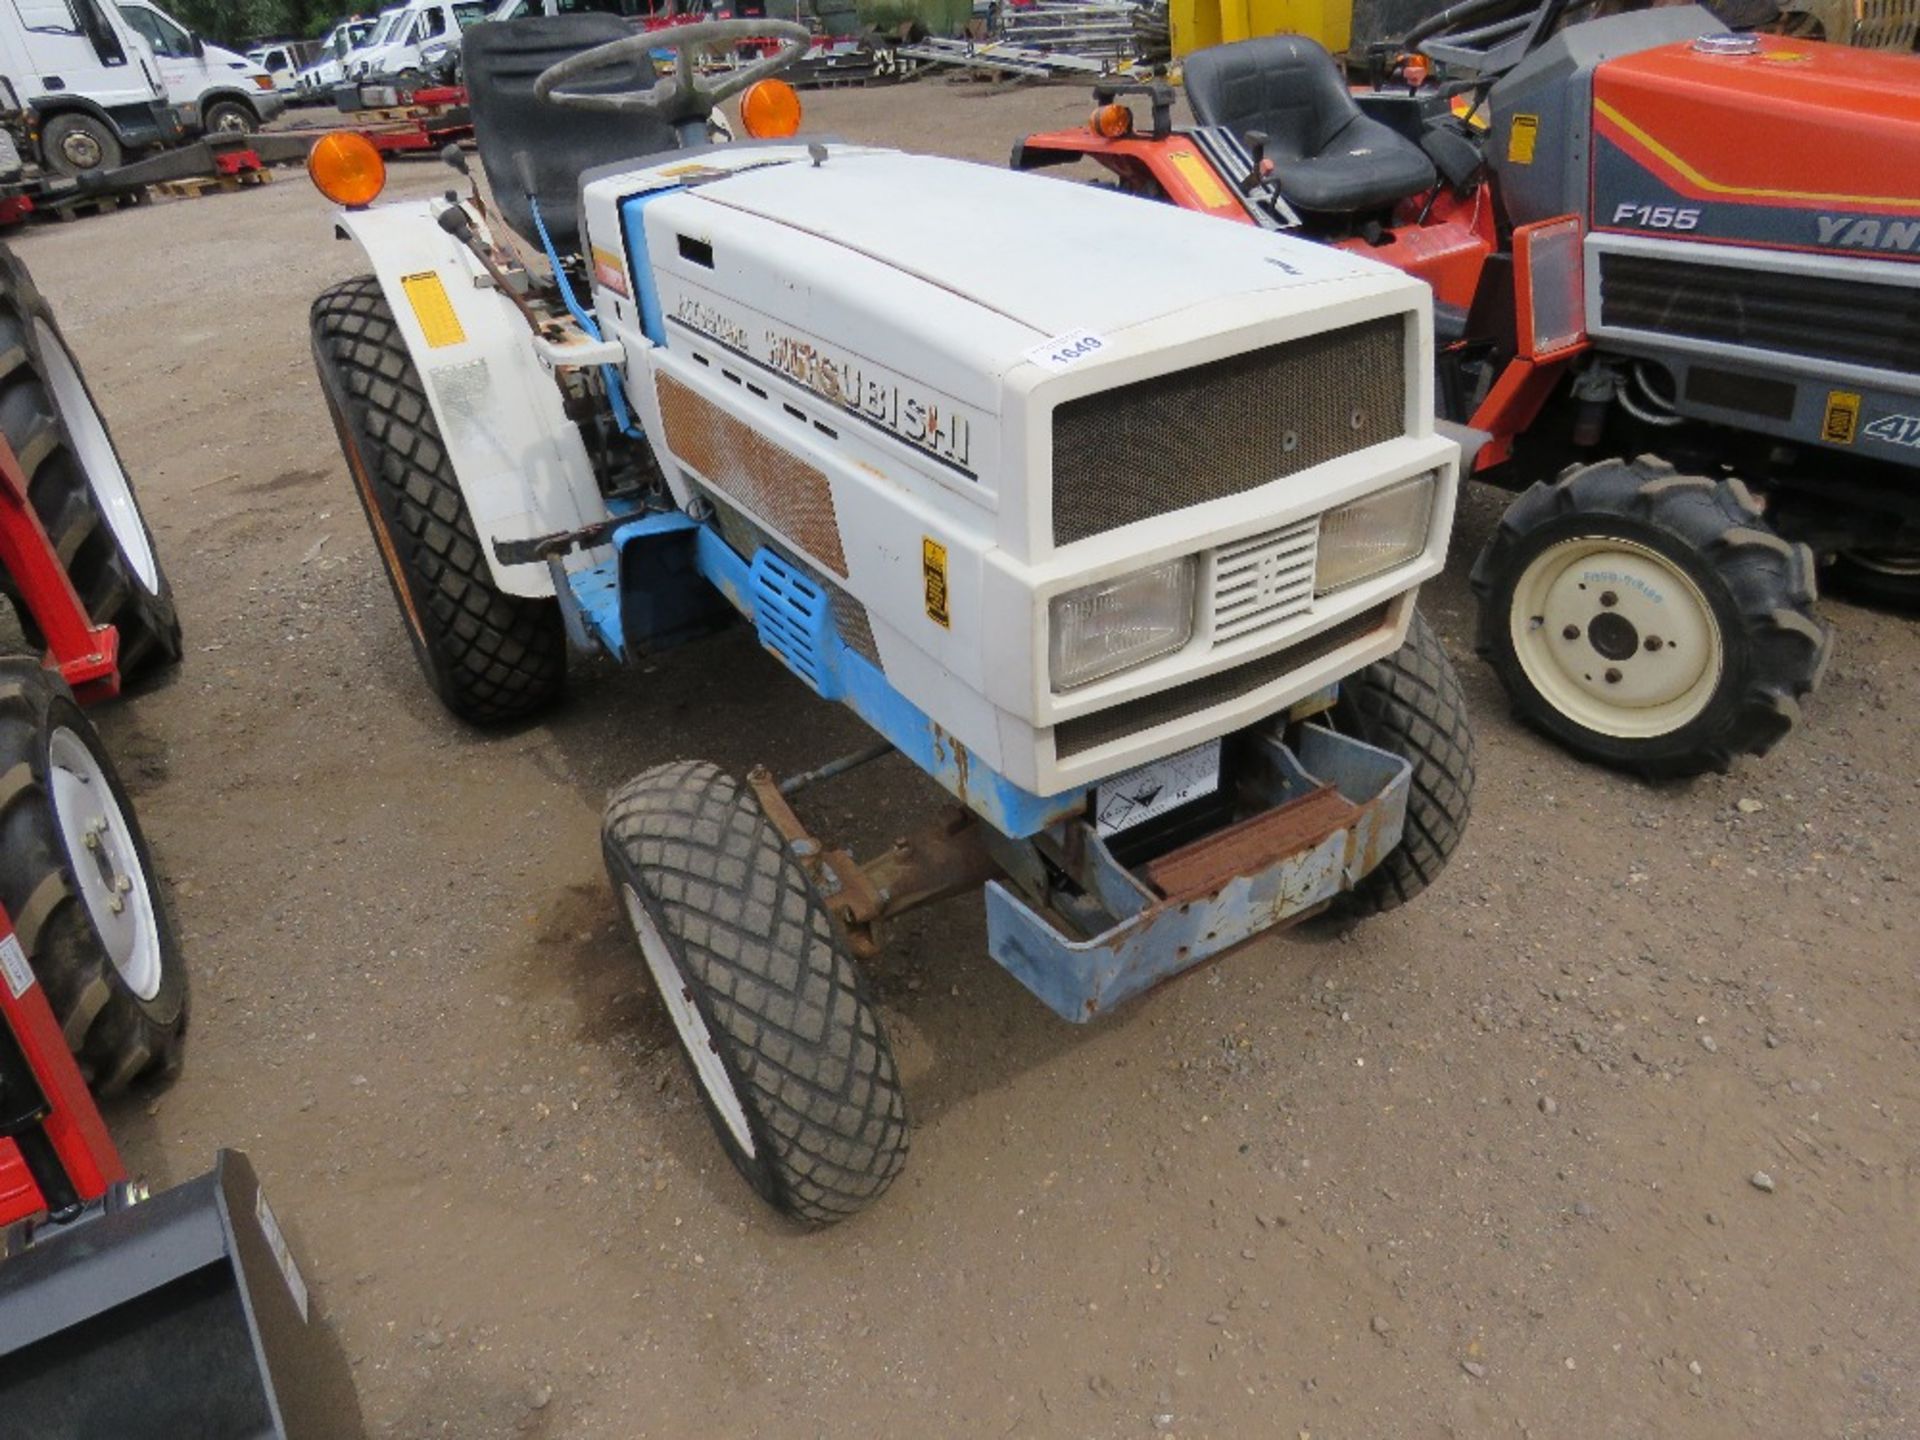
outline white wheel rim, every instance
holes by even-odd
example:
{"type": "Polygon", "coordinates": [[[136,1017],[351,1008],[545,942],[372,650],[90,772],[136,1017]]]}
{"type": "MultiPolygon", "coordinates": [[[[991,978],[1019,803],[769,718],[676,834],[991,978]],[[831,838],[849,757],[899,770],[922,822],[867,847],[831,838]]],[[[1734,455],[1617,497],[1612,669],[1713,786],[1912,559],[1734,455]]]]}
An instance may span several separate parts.
{"type": "Polygon", "coordinates": [[[736,1143],[750,1159],[757,1153],[745,1109],[670,948],[652,916],[632,886],[622,884],[622,898],[643,955],[699,1081],[736,1143]]]}
{"type": "Polygon", "coordinates": [[[1684,572],[1652,548],[1614,536],[1565,540],[1540,553],[1526,568],[1515,587],[1509,618],[1511,642],[1527,679],[1556,711],[1594,732],[1618,739],[1647,739],[1669,734],[1698,717],[1712,700],[1725,664],[1720,626],[1700,589],[1684,572]]]}
{"type": "Polygon", "coordinates": [[[49,773],[52,807],[86,909],[114,967],[127,987],[143,1001],[152,1001],[160,989],[163,971],[156,908],[130,825],[91,748],[71,729],[56,727],[49,740],[49,773]]]}
{"type": "Polygon", "coordinates": [[[104,152],[97,138],[84,131],[73,131],[62,139],[61,148],[65,158],[82,170],[98,169],[104,158],[104,152]]]}
{"type": "Polygon", "coordinates": [[[63,343],[42,318],[34,317],[35,330],[55,405],[70,435],[87,484],[119,548],[150,596],[159,594],[159,570],[150,537],[133,496],[132,487],[72,359],[63,343]]]}

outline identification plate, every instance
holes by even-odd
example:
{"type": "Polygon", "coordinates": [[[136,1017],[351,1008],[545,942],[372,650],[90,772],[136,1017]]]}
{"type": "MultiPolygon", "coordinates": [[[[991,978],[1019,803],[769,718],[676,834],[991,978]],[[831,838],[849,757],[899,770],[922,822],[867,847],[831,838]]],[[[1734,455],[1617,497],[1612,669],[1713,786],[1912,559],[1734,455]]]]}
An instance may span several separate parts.
{"type": "Polygon", "coordinates": [[[21,945],[16,936],[10,934],[0,941],[0,972],[13,998],[17,1000],[34,984],[34,975],[21,945]]]}
{"type": "Polygon", "coordinates": [[[1096,791],[1096,825],[1101,837],[1117,834],[1166,813],[1186,803],[1213,794],[1220,786],[1221,741],[1216,739],[1191,749],[1124,773],[1102,783],[1096,791]]]}

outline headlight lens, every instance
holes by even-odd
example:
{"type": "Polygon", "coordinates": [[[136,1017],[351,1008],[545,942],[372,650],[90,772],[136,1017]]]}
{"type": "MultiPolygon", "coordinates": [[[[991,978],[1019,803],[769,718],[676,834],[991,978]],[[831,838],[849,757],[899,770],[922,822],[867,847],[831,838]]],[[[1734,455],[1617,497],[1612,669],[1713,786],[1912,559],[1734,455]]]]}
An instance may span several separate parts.
{"type": "Polygon", "coordinates": [[[1426,546],[1438,476],[1431,473],[1387,488],[1325,513],[1321,518],[1314,592],[1320,596],[1375,576],[1417,557],[1426,546]]]}
{"type": "Polygon", "coordinates": [[[1050,604],[1049,658],[1051,682],[1055,691],[1072,689],[1183,647],[1192,636],[1197,560],[1190,556],[1110,580],[1106,580],[1054,597],[1050,604]]]}

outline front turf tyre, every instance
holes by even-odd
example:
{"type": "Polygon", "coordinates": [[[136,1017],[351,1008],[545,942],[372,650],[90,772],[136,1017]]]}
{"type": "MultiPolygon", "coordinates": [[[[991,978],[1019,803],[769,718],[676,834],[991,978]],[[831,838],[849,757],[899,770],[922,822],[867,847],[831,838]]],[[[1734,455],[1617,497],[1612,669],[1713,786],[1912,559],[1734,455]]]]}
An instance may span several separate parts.
{"type": "Polygon", "coordinates": [[[112,1094],[144,1076],[173,1074],[180,1064],[187,1018],[187,982],[175,934],[156,891],[154,864],[125,792],[94,730],[57,677],[30,659],[0,659],[0,899],[81,1068],[98,1094],[112,1094]]]}
{"type": "Polygon", "coordinates": [[[907,1157],[908,1122],[894,1058],[867,989],[808,875],[746,789],[711,765],[684,761],[644,771],[611,796],[603,823],[603,848],[610,876],[695,1075],[708,1116],[728,1156],[756,1191],[776,1209],[809,1225],[845,1220],[886,1191],[907,1157]]]}
{"type": "MultiPolygon", "coordinates": [[[[181,631],[172,593],[121,459],[80,370],[25,266],[8,250],[0,246],[0,429],[26,476],[30,501],[93,624],[113,624],[119,633],[119,668],[125,680],[177,661],[182,653],[181,631]]],[[[40,643],[39,631],[0,574],[0,590],[13,600],[31,642],[40,643]]]]}
{"type": "Polygon", "coordinates": [[[1920,611],[1920,548],[1887,548],[1844,549],[1834,556],[1827,573],[1828,588],[1864,603],[1904,611],[1920,611]]]}
{"type": "Polygon", "coordinates": [[[1460,841],[1470,813],[1475,782],[1474,740],[1460,683],[1440,641],[1416,609],[1403,647],[1342,681],[1331,719],[1337,731],[1407,760],[1413,767],[1402,841],[1331,908],[1338,915],[1359,917],[1392,909],[1412,899],[1436,879],[1460,841]]]}
{"type": "Polygon", "coordinates": [[[92,171],[115,169],[123,163],[123,148],[114,131],[102,120],[80,112],[65,112],[48,119],[41,130],[41,150],[47,166],[61,175],[74,178],[92,171]]]}
{"type": "Polygon", "coordinates": [[[1536,484],[1511,505],[1473,567],[1471,582],[1480,604],[1478,649],[1495,667],[1519,716],[1585,758],[1658,778],[1726,770],[1736,755],[1765,753],[1791,730],[1825,666],[1831,635],[1815,615],[1814,560],[1807,547],[1780,539],[1742,483],[1681,474],[1653,457],[1572,468],[1555,481],[1536,484]]]}
{"type": "Polygon", "coordinates": [[[511,596],[497,588],[415,365],[375,277],[364,275],[323,291],[311,310],[312,348],[332,420],[359,498],[420,665],[437,697],[457,717],[476,724],[504,723],[532,715],[554,703],[564,687],[567,641],[557,600],[511,596]]]}

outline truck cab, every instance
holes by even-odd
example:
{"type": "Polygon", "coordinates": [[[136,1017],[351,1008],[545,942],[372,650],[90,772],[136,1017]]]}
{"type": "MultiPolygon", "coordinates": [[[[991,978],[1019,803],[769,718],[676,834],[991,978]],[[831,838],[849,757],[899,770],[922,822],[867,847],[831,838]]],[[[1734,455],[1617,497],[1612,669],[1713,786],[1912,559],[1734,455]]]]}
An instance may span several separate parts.
{"type": "Polygon", "coordinates": [[[344,60],[372,34],[379,24],[377,17],[355,16],[336,23],[324,36],[310,62],[297,71],[296,84],[300,94],[311,99],[322,99],[345,78],[344,60]]]}
{"type": "Polygon", "coordinates": [[[461,34],[467,27],[488,18],[488,0],[415,0],[390,14],[392,18],[366,48],[349,57],[347,80],[390,77],[404,82],[422,80],[458,48],[461,34]]]}
{"type": "Polygon", "coordinates": [[[246,53],[246,59],[267,72],[273,83],[275,92],[290,100],[298,91],[296,76],[302,64],[304,54],[318,49],[313,41],[277,40],[257,45],[246,53]]]}
{"type": "Polygon", "coordinates": [[[119,0],[118,8],[126,23],[139,33],[154,52],[166,93],[190,133],[250,133],[279,114],[285,104],[267,70],[240,54],[205,41],[164,10],[146,0],[119,0]]]}
{"type": "Polygon", "coordinates": [[[20,127],[25,150],[52,171],[69,176],[116,167],[139,152],[177,141],[182,135],[181,121],[169,104],[155,54],[109,0],[0,0],[0,76],[10,88],[13,114],[34,119],[20,127]]]}

